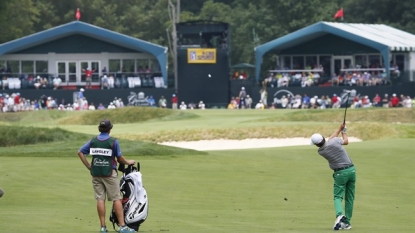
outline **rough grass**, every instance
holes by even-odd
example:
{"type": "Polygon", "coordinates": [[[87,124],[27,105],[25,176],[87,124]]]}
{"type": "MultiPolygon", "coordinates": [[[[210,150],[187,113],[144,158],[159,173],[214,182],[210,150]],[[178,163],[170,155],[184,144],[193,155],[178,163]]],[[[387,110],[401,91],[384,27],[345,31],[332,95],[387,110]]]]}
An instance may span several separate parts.
{"type": "MultiPolygon", "coordinates": [[[[348,109],[346,117],[348,122],[365,122],[400,123],[415,123],[415,108],[361,108],[357,109],[348,109]]],[[[270,122],[285,121],[298,121],[321,122],[339,122],[343,121],[344,113],[344,109],[328,109],[324,110],[301,110],[288,113],[282,116],[271,117],[265,120],[270,122]]]]}
{"type": "Polygon", "coordinates": [[[134,123],[153,120],[166,120],[183,119],[187,119],[197,117],[196,115],[187,112],[179,111],[174,111],[170,109],[166,109],[143,107],[126,107],[122,108],[110,110],[92,111],[87,111],[86,113],[73,116],[58,120],[58,124],[77,125],[98,125],[98,122],[104,119],[110,119],[113,124],[117,124],[134,123]]]}
{"type": "MultiPolygon", "coordinates": [[[[76,156],[78,151],[91,137],[88,137],[84,140],[80,139],[80,140],[69,141],[67,140],[51,142],[52,143],[41,143],[8,147],[3,147],[0,157],[51,157],[71,157],[76,156]]],[[[174,147],[160,145],[150,142],[132,141],[121,139],[119,139],[122,153],[127,157],[136,156],[152,156],[175,157],[190,155],[206,155],[208,152],[197,151],[189,149],[185,149],[174,147]]]]}
{"type": "MultiPolygon", "coordinates": [[[[133,134],[123,134],[121,137],[132,140],[138,140],[154,142],[179,141],[211,140],[216,139],[233,139],[240,140],[248,138],[281,138],[304,137],[308,137],[314,133],[318,132],[326,136],[330,136],[339,124],[332,123],[311,125],[304,123],[300,124],[296,124],[254,127],[240,127],[229,129],[230,128],[207,129],[192,129],[168,131],[168,130],[153,133],[133,134]]],[[[347,127],[350,133],[350,136],[357,137],[363,140],[370,140],[386,138],[409,137],[413,137],[415,133],[415,126],[397,127],[395,125],[373,122],[375,123],[354,123],[347,127]],[[407,132],[406,134],[402,134],[402,132],[407,132]]]]}
{"type": "Polygon", "coordinates": [[[87,135],[76,133],[66,131],[59,128],[45,128],[33,127],[11,126],[0,126],[0,135],[4,135],[0,141],[0,147],[8,147],[20,145],[27,145],[32,144],[52,142],[61,141],[72,141],[82,139],[86,139],[87,135]]]}
{"type": "Polygon", "coordinates": [[[0,122],[14,123],[27,124],[32,124],[37,122],[42,123],[52,121],[54,121],[58,119],[70,116],[76,114],[75,112],[59,111],[54,111],[38,110],[40,111],[24,112],[11,113],[9,112],[0,114],[0,122]]]}

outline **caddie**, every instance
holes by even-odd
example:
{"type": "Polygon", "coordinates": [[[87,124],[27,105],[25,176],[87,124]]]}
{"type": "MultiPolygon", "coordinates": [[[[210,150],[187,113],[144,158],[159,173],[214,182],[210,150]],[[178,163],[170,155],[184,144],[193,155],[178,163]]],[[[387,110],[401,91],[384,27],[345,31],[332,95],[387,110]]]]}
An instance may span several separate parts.
{"type": "Polygon", "coordinates": [[[107,232],[105,217],[105,198],[109,201],[113,201],[113,207],[117,217],[120,228],[118,232],[123,233],[135,232],[135,230],[128,227],[124,221],[124,214],[121,200],[120,187],[117,170],[117,161],[122,164],[129,165],[135,164],[135,160],[126,160],[122,155],[119,144],[117,139],[112,137],[109,135],[113,126],[110,120],[104,119],[98,124],[99,135],[93,138],[80,148],[78,155],[85,167],[89,170],[92,177],[92,181],[96,202],[97,200],[97,210],[101,226],[100,229],[100,233],[104,233],[107,232]],[[86,155],[92,155],[91,163],[86,159],[86,155]]]}

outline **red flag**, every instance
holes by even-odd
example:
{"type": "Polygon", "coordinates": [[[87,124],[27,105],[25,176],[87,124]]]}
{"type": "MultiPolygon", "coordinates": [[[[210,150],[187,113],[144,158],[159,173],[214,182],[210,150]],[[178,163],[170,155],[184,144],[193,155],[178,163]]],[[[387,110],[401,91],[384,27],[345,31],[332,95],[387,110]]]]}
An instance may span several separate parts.
{"type": "Polygon", "coordinates": [[[79,8],[77,8],[75,18],[76,16],[76,20],[78,20],[78,22],[81,17],[81,13],[79,8]]]}
{"type": "Polygon", "coordinates": [[[334,15],[334,19],[341,18],[343,18],[344,14],[343,13],[343,8],[341,8],[341,9],[337,11],[338,12],[334,15]]]}

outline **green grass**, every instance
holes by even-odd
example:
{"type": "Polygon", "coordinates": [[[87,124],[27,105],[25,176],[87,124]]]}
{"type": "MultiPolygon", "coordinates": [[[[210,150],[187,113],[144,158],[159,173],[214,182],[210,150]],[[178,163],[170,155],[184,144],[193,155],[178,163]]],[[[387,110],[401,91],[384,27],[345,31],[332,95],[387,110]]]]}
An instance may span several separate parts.
{"type": "MultiPolygon", "coordinates": [[[[157,145],[151,142],[160,139],[178,140],[211,137],[243,138],[255,136],[259,137],[308,136],[317,131],[329,134],[338,126],[342,118],[342,110],[312,111],[301,112],[292,110],[256,111],[207,110],[189,112],[182,116],[179,111],[173,111],[166,116],[115,124],[112,134],[119,137],[123,154],[129,159],[135,159],[141,163],[144,184],[149,196],[149,216],[139,232],[178,232],[182,233],[241,232],[309,232],[313,233],[330,232],[334,221],[331,172],[326,161],[317,154],[316,147],[302,146],[279,148],[201,152],[157,145]],[[322,114],[328,119],[318,121],[313,116],[322,114]],[[285,120],[292,115],[304,115],[292,121],[285,120]]],[[[83,123],[66,125],[60,124],[61,120],[76,117],[81,120],[85,113],[79,112],[58,114],[47,111],[40,111],[21,115],[18,121],[1,118],[0,129],[25,130],[26,137],[32,136],[39,139],[36,133],[56,131],[65,136],[57,140],[14,146],[0,147],[0,185],[6,192],[0,200],[0,228],[2,232],[32,233],[67,232],[97,232],[99,223],[89,174],[75,153],[91,135],[97,133],[97,126],[83,123]],[[37,119],[48,119],[48,123],[26,120],[30,118],[37,119]]],[[[369,112],[350,109],[347,116],[352,120],[354,114],[381,114],[382,119],[375,122],[361,117],[359,121],[347,123],[349,135],[364,138],[364,142],[352,143],[346,147],[356,166],[358,178],[352,231],[366,233],[414,232],[412,215],[415,201],[412,197],[415,192],[413,165],[415,161],[413,146],[415,142],[415,129],[413,119],[405,121],[395,115],[396,122],[407,122],[400,124],[388,119],[395,114],[394,110],[369,112]]],[[[108,115],[102,117],[113,119],[115,112],[105,111],[108,115]]],[[[110,206],[107,202],[107,220],[110,206]]],[[[3,140],[9,136],[3,134],[3,140]]]]}
{"type": "MultiPolygon", "coordinates": [[[[332,185],[331,173],[325,161],[318,156],[314,147],[301,147],[232,151],[215,151],[208,154],[176,157],[131,157],[141,162],[145,186],[149,196],[150,206],[148,219],[142,226],[141,232],[330,232],[334,219],[331,191],[332,185]]],[[[98,225],[89,174],[75,155],[61,158],[2,157],[0,183],[5,191],[5,195],[0,201],[0,227],[5,232],[27,232],[28,228],[20,226],[23,218],[25,226],[30,226],[30,232],[95,232],[98,225]]],[[[414,162],[413,149],[406,145],[415,143],[413,139],[402,140],[382,141],[350,144],[347,148],[357,167],[358,176],[356,202],[353,223],[354,232],[413,232],[411,215],[415,201],[411,197],[415,190],[410,184],[415,178],[412,167],[414,162]]]]}

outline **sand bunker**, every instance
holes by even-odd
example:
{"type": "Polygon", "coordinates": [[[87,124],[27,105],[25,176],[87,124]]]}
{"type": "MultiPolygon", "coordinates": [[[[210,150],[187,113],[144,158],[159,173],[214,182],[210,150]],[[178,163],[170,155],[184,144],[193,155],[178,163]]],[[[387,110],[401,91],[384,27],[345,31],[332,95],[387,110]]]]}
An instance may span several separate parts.
{"type": "MultiPolygon", "coordinates": [[[[218,150],[244,149],[261,148],[283,147],[292,146],[306,145],[310,145],[310,138],[302,138],[284,138],[278,139],[274,138],[256,139],[232,140],[223,139],[215,140],[186,141],[182,142],[164,142],[158,144],[164,145],[183,148],[192,149],[201,151],[218,150]]],[[[349,137],[349,142],[359,142],[363,140],[353,137],[349,137]]]]}

